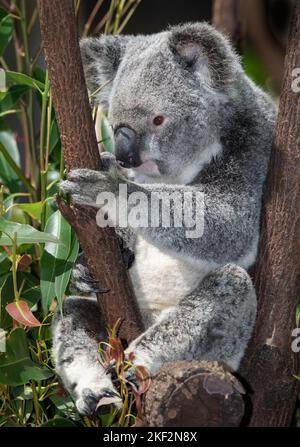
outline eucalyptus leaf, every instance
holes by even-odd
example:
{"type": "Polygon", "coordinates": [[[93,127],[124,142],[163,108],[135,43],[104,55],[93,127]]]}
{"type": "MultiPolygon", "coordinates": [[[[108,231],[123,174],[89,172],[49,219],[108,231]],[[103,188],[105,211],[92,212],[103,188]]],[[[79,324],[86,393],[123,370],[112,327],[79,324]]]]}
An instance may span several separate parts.
{"type": "Polygon", "coordinates": [[[29,87],[33,88],[37,90],[41,93],[45,90],[45,85],[36,79],[33,78],[25,74],[17,72],[11,71],[6,71],[6,76],[7,82],[13,84],[15,83],[19,85],[25,85],[29,87]]]}
{"type": "Polygon", "coordinates": [[[0,327],[5,330],[7,330],[11,327],[12,323],[12,319],[6,311],[5,306],[14,300],[14,290],[13,285],[12,274],[10,273],[0,277],[0,327]]]}
{"type": "Polygon", "coordinates": [[[33,203],[28,203],[16,204],[15,207],[22,210],[28,214],[28,215],[34,219],[39,221],[41,220],[41,216],[44,205],[44,203],[42,202],[37,202],[33,203]]]}
{"type": "Polygon", "coordinates": [[[75,425],[70,419],[58,418],[59,417],[55,418],[54,418],[41,425],[41,427],[76,427],[76,423],[75,425]]]}
{"type": "Polygon", "coordinates": [[[113,133],[112,128],[108,120],[105,116],[106,115],[102,115],[101,122],[101,143],[102,143],[105,150],[111,153],[114,153],[115,151],[114,137],[113,133]]]}
{"type": "Polygon", "coordinates": [[[30,380],[34,380],[38,381],[50,378],[54,374],[49,369],[40,367],[31,360],[25,332],[23,328],[17,328],[12,331],[6,343],[6,352],[1,354],[0,355],[0,383],[7,385],[16,386],[28,383],[30,380]]]}
{"type": "Polygon", "coordinates": [[[0,115],[5,113],[14,108],[15,106],[18,102],[21,97],[28,91],[29,87],[25,85],[13,85],[15,86],[11,86],[7,92],[4,97],[0,102],[0,115]]]}
{"type": "Polygon", "coordinates": [[[64,416],[68,416],[69,414],[74,413],[76,412],[76,408],[74,402],[69,395],[65,396],[61,396],[56,394],[53,394],[50,398],[50,399],[55,406],[58,411],[64,416]]]}
{"type": "Polygon", "coordinates": [[[50,132],[50,138],[49,153],[51,154],[54,149],[60,141],[60,135],[58,125],[56,120],[55,118],[52,122],[50,132]]]}
{"type": "MultiPolygon", "coordinates": [[[[0,178],[5,185],[9,188],[11,192],[15,192],[19,191],[18,182],[19,179],[17,175],[6,160],[2,153],[0,153],[0,178]]],[[[11,157],[14,161],[16,165],[20,167],[20,156],[17,144],[14,136],[12,132],[6,131],[0,131],[0,142],[5,148],[9,153],[11,157]]]]}
{"type": "Polygon", "coordinates": [[[13,21],[11,17],[11,14],[2,8],[0,8],[0,56],[2,56],[10,41],[12,37],[13,29],[13,21]]]}
{"type": "Polygon", "coordinates": [[[33,307],[40,301],[41,297],[41,291],[39,286],[35,286],[27,289],[22,292],[22,299],[23,299],[28,302],[30,309],[32,310],[33,307]]]}
{"type": "MultiPolygon", "coordinates": [[[[6,305],[14,301],[14,292],[12,274],[10,271],[10,265],[5,275],[0,276],[0,327],[6,330],[10,328],[12,323],[12,319],[6,311],[6,305]]],[[[36,277],[29,273],[19,272],[17,274],[17,282],[19,290],[23,286],[21,295],[22,299],[26,301],[31,309],[38,303],[41,298],[41,294],[39,285],[39,281],[36,277]]]]}
{"type": "Polygon", "coordinates": [[[62,311],[63,298],[69,282],[74,264],[78,256],[79,249],[79,245],[77,240],[74,235],[72,239],[72,245],[71,243],[70,253],[65,263],[61,272],[56,276],[55,281],[55,292],[59,307],[62,311]]]}
{"type": "Polygon", "coordinates": [[[58,238],[53,235],[46,232],[42,232],[37,230],[31,226],[8,221],[0,217],[0,230],[2,233],[0,239],[0,244],[7,245],[12,245],[12,239],[16,233],[17,237],[17,245],[25,244],[42,243],[47,243],[49,242],[53,244],[63,244],[58,238]]]}
{"type": "Polygon", "coordinates": [[[45,227],[45,232],[65,242],[64,245],[60,245],[49,243],[45,244],[44,250],[41,260],[41,282],[42,304],[44,311],[47,312],[53,300],[57,295],[58,291],[61,297],[61,291],[65,285],[66,275],[69,270],[69,264],[68,259],[74,247],[71,248],[71,227],[58,210],[50,216],[45,227]],[[55,284],[56,278],[62,277],[57,281],[57,290],[55,284]]]}

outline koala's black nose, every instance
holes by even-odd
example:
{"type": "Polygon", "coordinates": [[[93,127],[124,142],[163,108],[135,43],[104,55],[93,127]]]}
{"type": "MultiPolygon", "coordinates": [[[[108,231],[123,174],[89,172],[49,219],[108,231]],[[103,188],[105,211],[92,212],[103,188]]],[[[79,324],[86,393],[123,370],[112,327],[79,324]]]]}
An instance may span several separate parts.
{"type": "Polygon", "coordinates": [[[138,166],[141,164],[138,153],[137,148],[137,137],[135,131],[128,127],[121,127],[117,129],[115,136],[116,155],[116,159],[122,163],[126,167],[133,167],[138,166]]]}

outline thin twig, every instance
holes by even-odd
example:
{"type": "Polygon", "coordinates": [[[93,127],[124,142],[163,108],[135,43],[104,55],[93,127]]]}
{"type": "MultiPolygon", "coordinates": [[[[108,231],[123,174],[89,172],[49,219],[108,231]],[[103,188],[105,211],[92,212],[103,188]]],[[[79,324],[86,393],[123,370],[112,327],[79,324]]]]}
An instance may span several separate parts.
{"type": "Polygon", "coordinates": [[[103,18],[95,28],[93,32],[93,34],[98,34],[102,29],[106,23],[109,17],[109,13],[106,13],[103,18]]]}
{"type": "Polygon", "coordinates": [[[98,0],[98,1],[94,7],[84,27],[83,36],[84,37],[86,37],[87,36],[89,32],[93,22],[102,5],[104,1],[105,0],[98,0]]]}
{"type": "Polygon", "coordinates": [[[139,4],[141,0],[138,0],[134,6],[132,8],[126,17],[123,21],[121,25],[118,29],[116,34],[118,34],[122,33],[122,32],[128,23],[130,19],[134,13],[139,4]]]}

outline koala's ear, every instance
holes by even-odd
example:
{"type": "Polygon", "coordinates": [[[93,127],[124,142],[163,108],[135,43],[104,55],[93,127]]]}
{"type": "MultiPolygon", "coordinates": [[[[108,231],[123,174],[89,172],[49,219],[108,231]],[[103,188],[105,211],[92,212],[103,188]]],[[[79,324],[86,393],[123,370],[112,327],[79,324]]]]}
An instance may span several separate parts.
{"type": "Polygon", "coordinates": [[[177,60],[188,69],[196,71],[208,80],[212,81],[215,86],[222,89],[230,84],[235,79],[237,71],[241,69],[239,58],[234,52],[232,47],[227,39],[213,27],[206,23],[190,23],[173,27],[169,31],[169,45],[177,60]]]}
{"type": "Polygon", "coordinates": [[[209,61],[199,35],[199,29],[195,25],[191,24],[192,25],[187,25],[179,26],[171,28],[171,31],[169,39],[169,43],[170,47],[178,61],[182,63],[186,68],[192,69],[196,71],[207,71],[209,66],[209,61]]]}
{"type": "Polygon", "coordinates": [[[99,93],[94,94],[93,99],[93,103],[96,105],[100,105],[105,112],[108,108],[109,97],[113,81],[122,58],[125,52],[127,44],[129,40],[129,36],[109,36],[103,35],[96,38],[85,38],[80,41],[80,46],[82,59],[87,86],[91,95],[99,89],[102,85],[107,84],[99,93]]]}

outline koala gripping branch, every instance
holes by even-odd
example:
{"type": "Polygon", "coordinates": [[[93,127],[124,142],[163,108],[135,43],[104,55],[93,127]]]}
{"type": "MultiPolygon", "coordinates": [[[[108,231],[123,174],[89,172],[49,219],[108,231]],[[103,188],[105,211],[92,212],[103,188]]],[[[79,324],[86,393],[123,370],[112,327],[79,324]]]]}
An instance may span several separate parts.
{"type": "MultiPolygon", "coordinates": [[[[56,113],[60,131],[65,161],[68,170],[79,168],[100,169],[100,160],[94,126],[85,82],[78,41],[78,37],[75,17],[74,0],[39,0],[38,3],[43,44],[56,113]]],[[[92,273],[101,286],[110,290],[107,294],[98,296],[100,307],[107,324],[112,328],[119,318],[122,322],[119,336],[129,342],[138,336],[143,329],[142,322],[133,294],[126,270],[124,266],[114,230],[110,228],[104,230],[97,227],[95,210],[87,207],[74,206],[71,208],[60,201],[60,210],[74,228],[92,273]]]]}
{"type": "MultiPolygon", "coordinates": [[[[100,169],[100,161],[94,127],[85,82],[78,42],[74,6],[74,0],[38,0],[42,38],[57,118],[60,130],[65,162],[68,170],[79,168],[100,169]]],[[[153,426],[187,426],[195,424],[199,426],[238,426],[244,413],[243,393],[237,380],[221,366],[204,362],[178,362],[172,365],[166,365],[156,374],[145,400],[144,410],[146,423],[153,426]]],[[[98,297],[102,314],[108,325],[113,326],[119,318],[123,322],[120,328],[119,336],[129,342],[138,336],[143,330],[142,321],[121,256],[114,229],[99,229],[96,224],[95,209],[83,206],[70,206],[58,199],[58,205],[62,213],[75,230],[91,271],[101,287],[110,289],[109,293],[98,297]]]]}

